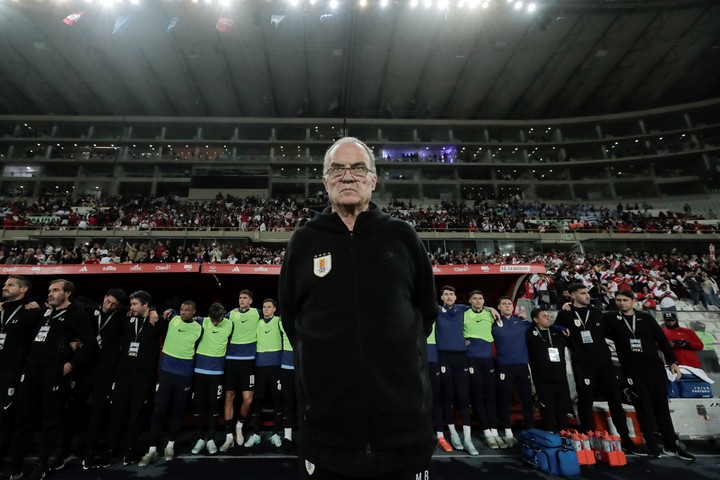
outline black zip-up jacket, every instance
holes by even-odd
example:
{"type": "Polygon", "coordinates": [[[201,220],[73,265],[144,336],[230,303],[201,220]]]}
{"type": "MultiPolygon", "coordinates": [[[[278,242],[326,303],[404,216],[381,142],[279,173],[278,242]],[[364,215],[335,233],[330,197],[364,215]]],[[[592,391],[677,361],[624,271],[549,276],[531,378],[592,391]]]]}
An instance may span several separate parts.
{"type": "Polygon", "coordinates": [[[150,373],[157,372],[158,365],[161,348],[161,339],[166,335],[168,322],[161,318],[153,325],[147,317],[122,317],[123,335],[117,367],[117,374],[150,373]],[[129,356],[130,342],[140,342],[139,350],[135,356],[129,356]]]}
{"type": "Polygon", "coordinates": [[[91,319],[91,323],[94,335],[97,337],[99,333],[101,341],[93,358],[92,364],[89,370],[94,375],[106,375],[110,372],[114,372],[118,360],[123,334],[123,321],[128,321],[127,313],[128,307],[119,307],[115,310],[110,312],[102,312],[102,306],[86,306],[86,311],[91,319]]]}
{"type": "Polygon", "coordinates": [[[634,310],[636,320],[634,334],[628,326],[633,326],[633,317],[624,315],[619,312],[606,312],[604,316],[607,338],[613,340],[621,366],[629,377],[628,370],[643,365],[654,364],[662,369],[666,364],[670,365],[677,362],[673,349],[661,328],[653,316],[646,313],[634,310]],[[642,352],[633,352],[630,343],[631,338],[640,339],[642,347],[642,352]],[[659,354],[661,350],[665,359],[664,364],[659,354]]]}
{"type": "Polygon", "coordinates": [[[77,303],[70,303],[66,309],[47,308],[37,324],[28,359],[28,366],[38,366],[45,365],[49,366],[62,365],[69,362],[75,370],[91,358],[97,346],[88,317],[83,306],[77,303]],[[37,341],[38,332],[46,325],[50,327],[46,337],[44,341],[37,341]],[[75,340],[80,340],[83,346],[75,350],[71,349],[71,343],[75,340]]]}
{"type": "Polygon", "coordinates": [[[529,363],[531,370],[533,380],[537,382],[543,381],[549,383],[559,384],[568,382],[566,370],[565,348],[567,344],[567,340],[562,331],[555,329],[542,330],[536,327],[532,327],[526,331],[526,339],[528,351],[529,363]],[[551,362],[548,348],[552,347],[557,348],[560,362],[551,362]]]}
{"type": "Polygon", "coordinates": [[[371,202],[369,211],[359,213],[352,232],[329,207],[295,232],[288,245],[281,271],[279,286],[280,313],[285,331],[294,348],[300,423],[300,440],[306,452],[317,447],[341,447],[371,458],[373,451],[399,449],[429,441],[432,449],[431,396],[427,371],[426,339],[437,315],[433,272],[425,250],[411,225],[383,213],[371,202]]]}
{"type": "Polygon", "coordinates": [[[605,339],[605,331],[603,313],[599,310],[591,306],[583,308],[577,308],[571,305],[571,311],[559,310],[554,324],[566,327],[570,332],[568,346],[572,353],[572,363],[577,364],[590,365],[598,367],[607,367],[611,362],[611,354],[605,339]],[[592,337],[592,343],[583,343],[581,334],[585,330],[589,331],[592,337]]]}
{"type": "Polygon", "coordinates": [[[3,303],[3,309],[0,320],[0,331],[6,335],[4,345],[0,352],[0,377],[18,380],[21,374],[35,334],[38,328],[38,323],[44,310],[38,309],[26,309],[25,305],[32,299],[24,298],[16,301],[7,301],[3,303]]]}

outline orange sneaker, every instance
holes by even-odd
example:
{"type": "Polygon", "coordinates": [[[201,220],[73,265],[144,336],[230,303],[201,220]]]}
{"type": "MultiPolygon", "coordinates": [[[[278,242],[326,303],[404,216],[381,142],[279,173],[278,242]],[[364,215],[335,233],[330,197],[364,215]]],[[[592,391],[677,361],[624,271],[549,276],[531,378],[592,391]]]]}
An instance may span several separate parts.
{"type": "Polygon", "coordinates": [[[451,446],[444,437],[442,437],[438,439],[437,443],[437,447],[441,449],[446,452],[450,452],[453,450],[451,446]]]}

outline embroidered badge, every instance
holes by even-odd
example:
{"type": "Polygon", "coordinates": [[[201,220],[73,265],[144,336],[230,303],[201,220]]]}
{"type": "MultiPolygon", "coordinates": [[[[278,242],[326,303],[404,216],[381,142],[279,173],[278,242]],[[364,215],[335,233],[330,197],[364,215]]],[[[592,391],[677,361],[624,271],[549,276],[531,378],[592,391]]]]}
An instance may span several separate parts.
{"type": "Polygon", "coordinates": [[[534,336],[538,336],[539,334],[537,330],[534,330],[533,333],[534,336]]]}
{"type": "Polygon", "coordinates": [[[627,378],[627,381],[628,385],[633,386],[633,380],[631,378],[627,378]]]}
{"type": "Polygon", "coordinates": [[[312,463],[306,460],[305,461],[305,468],[309,475],[311,475],[314,473],[315,469],[315,465],[312,463]]]}
{"type": "Polygon", "coordinates": [[[505,379],[505,375],[504,373],[500,373],[499,377],[501,381],[504,381],[505,379]]]}
{"type": "Polygon", "coordinates": [[[584,381],[585,385],[588,385],[589,387],[590,383],[590,379],[589,378],[585,378],[584,381]]]}
{"type": "Polygon", "coordinates": [[[332,267],[332,259],[330,253],[326,253],[314,257],[313,262],[313,273],[317,276],[321,278],[326,276],[331,271],[332,267]]]}
{"type": "Polygon", "coordinates": [[[582,324],[582,323],[580,319],[576,319],[575,318],[574,323],[576,327],[580,327],[582,324]]]}

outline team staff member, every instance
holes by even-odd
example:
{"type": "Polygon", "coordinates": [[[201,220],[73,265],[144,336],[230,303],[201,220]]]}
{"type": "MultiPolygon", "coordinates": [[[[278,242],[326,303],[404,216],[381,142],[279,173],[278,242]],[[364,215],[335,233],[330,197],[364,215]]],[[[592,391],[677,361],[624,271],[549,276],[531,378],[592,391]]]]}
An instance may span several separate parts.
{"type": "MultiPolygon", "coordinates": [[[[33,300],[28,296],[32,286],[30,280],[23,276],[10,275],[4,283],[2,290],[2,307],[0,313],[0,452],[8,452],[10,441],[16,416],[15,412],[16,406],[15,402],[17,389],[25,362],[39,321],[42,315],[42,309],[25,309],[26,304],[33,300]]],[[[1,464],[5,455],[0,455],[1,464]]]]}
{"type": "Polygon", "coordinates": [[[283,447],[287,453],[292,453],[294,450],[292,425],[295,415],[296,398],[294,357],[293,348],[288,338],[281,320],[280,324],[283,352],[282,350],[280,381],[281,388],[284,435],[282,442],[283,447]]]}
{"type": "Polygon", "coordinates": [[[619,290],[615,298],[619,312],[607,312],[604,317],[607,336],[614,341],[619,360],[634,398],[634,404],[642,432],[647,444],[647,452],[640,450],[636,451],[656,457],[660,457],[660,450],[655,436],[656,426],[662,436],[665,454],[676,456],[691,461],[695,459],[677,440],[669,410],[667,395],[667,377],[665,369],[665,363],[669,364],[671,372],[681,377],[673,350],[663,332],[653,317],[646,313],[634,310],[635,293],[629,290],[619,290]],[[664,363],[659,356],[661,350],[665,358],[664,363]]]}
{"type": "Polygon", "coordinates": [[[537,308],[530,313],[534,326],[526,332],[526,337],[529,359],[529,363],[540,407],[541,415],[544,429],[550,431],[559,431],[568,427],[568,413],[572,411],[572,407],[567,376],[565,359],[566,337],[558,330],[551,329],[553,322],[545,308],[537,308]]]}
{"type": "MultiPolygon", "coordinates": [[[[86,306],[85,310],[90,317],[98,348],[89,365],[83,382],[76,382],[74,390],[74,414],[68,414],[70,418],[78,419],[87,415],[87,402],[90,406],[90,411],[83,470],[100,466],[95,456],[95,448],[108,418],[113,381],[122,339],[122,323],[127,314],[127,293],[120,288],[111,288],[104,297],[101,305],[92,307],[86,306]]],[[[70,444],[71,434],[74,429],[73,420],[66,424],[66,446],[70,444]]]]}
{"type": "Polygon", "coordinates": [[[496,385],[495,362],[493,356],[493,347],[492,326],[494,322],[493,313],[484,307],[485,301],[482,292],[478,290],[474,290],[469,293],[471,308],[464,312],[464,335],[467,347],[467,358],[473,403],[473,407],[481,426],[487,444],[491,449],[508,448],[498,434],[497,427],[496,385]]]}
{"type": "Polygon", "coordinates": [[[224,453],[236,443],[239,447],[244,444],[243,428],[251,409],[255,384],[255,374],[254,370],[256,354],[257,328],[260,321],[260,314],[258,310],[251,307],[253,300],[253,293],[249,290],[241,290],[238,301],[239,306],[226,315],[233,324],[233,331],[226,358],[225,389],[225,407],[224,405],[226,438],[219,450],[224,453]],[[242,394],[242,403],[235,428],[235,440],[233,440],[233,424],[235,420],[235,398],[238,391],[242,394]]]}
{"type": "Polygon", "coordinates": [[[299,418],[300,458],[304,478],[323,479],[351,476],[398,480],[430,479],[431,455],[435,448],[431,418],[431,394],[428,381],[426,339],[437,316],[432,268],[422,243],[411,226],[382,212],[370,199],[377,181],[372,150],[359,140],[347,137],[337,141],[326,153],[323,178],[330,206],[295,232],[288,244],[280,275],[279,294],[283,325],[295,350],[299,418]]]}
{"type": "Polygon", "coordinates": [[[663,331],[671,346],[679,364],[702,369],[702,367],[697,352],[704,349],[704,344],[692,329],[680,327],[676,312],[666,312],[663,314],[664,324],[663,331]]]}
{"type": "Polygon", "coordinates": [[[233,331],[233,325],[231,321],[224,318],[226,313],[225,308],[217,303],[213,303],[208,310],[208,316],[201,320],[203,332],[196,351],[193,384],[193,407],[198,439],[192,450],[192,454],[199,454],[205,447],[210,455],[217,453],[217,447],[214,440],[214,436],[217,425],[217,419],[221,412],[225,364],[228,343],[233,331]]]}
{"type": "Polygon", "coordinates": [[[155,310],[151,310],[151,296],[148,292],[141,290],[130,294],[130,317],[123,318],[123,340],[121,344],[115,379],[111,396],[111,424],[109,429],[110,449],[109,459],[102,461],[103,466],[109,465],[110,461],[122,452],[124,465],[132,463],[136,460],[135,453],[136,442],[140,432],[143,408],[149,399],[154,387],[160,351],[160,342],[167,332],[167,322],[160,320],[155,310]]]}
{"type": "Polygon", "coordinates": [[[433,323],[431,332],[427,339],[428,374],[432,393],[432,421],[436,431],[437,441],[437,447],[446,452],[452,452],[452,447],[445,438],[443,424],[450,424],[453,414],[451,404],[446,412],[446,404],[443,402],[442,389],[443,380],[442,379],[443,372],[440,367],[435,330],[435,323],[433,323]]]}
{"type": "Polygon", "coordinates": [[[68,280],[58,279],[50,282],[47,300],[48,307],[37,327],[25,368],[18,388],[15,432],[11,451],[13,478],[22,473],[22,465],[34,424],[40,419],[42,430],[37,463],[29,478],[44,478],[47,473],[50,454],[62,430],[62,422],[71,380],[71,372],[90,359],[97,347],[88,316],[79,304],[70,301],[75,291],[75,285],[68,280]],[[70,343],[79,338],[84,347],[73,350],[70,343]]]}
{"type": "Polygon", "coordinates": [[[525,424],[527,428],[532,428],[534,424],[530,374],[528,366],[528,354],[526,340],[526,331],[532,327],[532,323],[519,316],[513,314],[514,307],[511,297],[504,296],[498,299],[498,309],[501,317],[492,325],[492,334],[496,348],[496,357],[498,377],[497,391],[498,399],[498,414],[500,426],[504,428],[504,436],[503,441],[510,447],[516,446],[518,442],[512,432],[510,420],[510,410],[512,403],[513,388],[516,388],[520,397],[525,424]]]}
{"type": "Polygon", "coordinates": [[[164,451],[164,461],[172,461],[175,456],[175,441],[180,432],[182,420],[191,392],[195,352],[203,330],[201,325],[193,319],[198,308],[193,300],[187,300],[181,304],[179,316],[170,310],[164,312],[165,319],[170,317],[159,366],[159,374],[155,389],[154,406],[151,423],[149,449],[137,465],[145,468],[160,458],[157,447],[162,426],[168,411],[171,407],[169,439],[164,451]]]}
{"type": "Polygon", "coordinates": [[[272,399],[274,415],[273,428],[273,434],[270,439],[270,443],[277,448],[282,446],[282,436],[280,436],[280,428],[282,417],[282,405],[280,377],[282,350],[282,339],[280,329],[280,319],[275,314],[278,305],[274,299],[265,299],[262,306],[263,316],[257,327],[257,352],[255,365],[256,383],[253,400],[252,415],[253,432],[246,441],[245,446],[252,447],[260,442],[260,428],[262,408],[262,403],[268,396],[272,399]]]}
{"type": "Polygon", "coordinates": [[[459,411],[463,427],[463,441],[459,438],[454,421],[454,417],[450,416],[448,425],[452,446],[457,450],[466,450],[472,455],[479,455],[477,449],[472,441],[471,434],[470,402],[469,393],[469,380],[465,340],[463,336],[464,314],[470,307],[466,305],[457,305],[455,288],[446,284],[441,289],[441,299],[443,303],[438,309],[438,313],[435,325],[435,331],[443,383],[442,387],[443,407],[444,411],[452,411],[453,404],[459,411]]]}
{"type": "Polygon", "coordinates": [[[612,418],[621,439],[622,447],[627,452],[632,452],[634,445],[630,439],[625,415],[622,404],[620,387],[612,361],[611,354],[605,339],[603,313],[591,305],[591,297],[588,289],[583,283],[573,283],[568,288],[571,298],[571,303],[568,308],[564,305],[557,315],[555,324],[566,328],[570,331],[569,348],[572,353],[572,363],[578,401],[579,430],[585,433],[596,429],[593,411],[593,403],[597,394],[602,394],[607,400],[612,418]]]}

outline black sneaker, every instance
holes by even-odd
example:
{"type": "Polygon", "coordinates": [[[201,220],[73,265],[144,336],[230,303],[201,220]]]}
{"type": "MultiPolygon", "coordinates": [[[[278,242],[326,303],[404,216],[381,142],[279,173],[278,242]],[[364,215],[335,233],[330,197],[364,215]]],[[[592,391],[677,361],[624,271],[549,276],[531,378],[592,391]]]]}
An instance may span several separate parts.
{"type": "Polygon", "coordinates": [[[42,480],[47,476],[48,467],[42,464],[38,464],[31,472],[28,477],[22,477],[30,480],[42,480]]]}
{"type": "Polygon", "coordinates": [[[623,446],[623,450],[626,454],[637,455],[635,456],[646,457],[651,456],[652,452],[650,448],[645,443],[638,445],[627,445],[623,446]]]}
{"type": "Polygon", "coordinates": [[[11,480],[19,480],[23,478],[24,478],[24,474],[22,470],[19,470],[9,475],[8,479],[11,480]]]}
{"type": "Polygon", "coordinates": [[[287,438],[283,438],[281,447],[280,448],[280,452],[281,452],[287,455],[297,455],[297,449],[295,443],[287,438]]]}
{"type": "Polygon", "coordinates": [[[670,456],[676,456],[684,460],[689,461],[695,461],[695,456],[687,451],[686,449],[678,444],[673,448],[669,448],[667,447],[663,449],[663,453],[670,456]]]}

